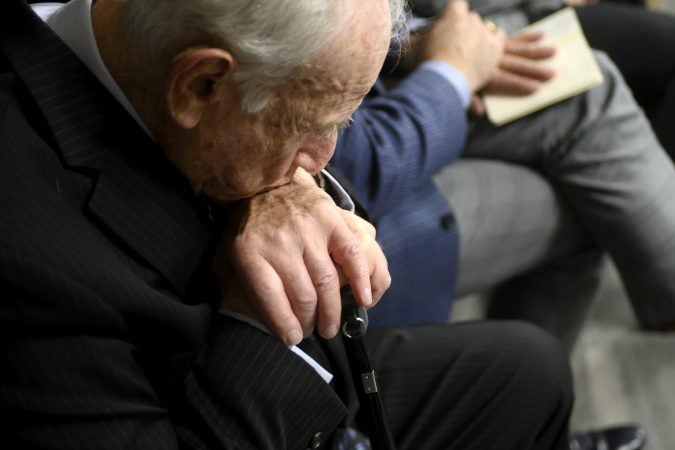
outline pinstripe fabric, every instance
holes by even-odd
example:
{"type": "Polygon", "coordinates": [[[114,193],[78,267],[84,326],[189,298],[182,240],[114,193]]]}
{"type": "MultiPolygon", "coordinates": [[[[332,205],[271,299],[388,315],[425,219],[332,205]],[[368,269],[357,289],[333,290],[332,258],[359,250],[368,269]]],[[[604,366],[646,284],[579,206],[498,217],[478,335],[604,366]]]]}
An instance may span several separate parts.
{"type": "Polygon", "coordinates": [[[379,369],[379,383],[389,419],[399,450],[435,449],[454,450],[498,450],[517,449],[560,450],[568,448],[566,434],[567,422],[572,404],[570,369],[560,348],[553,338],[532,325],[520,322],[462,323],[451,327],[442,325],[418,327],[373,329],[368,337],[374,362],[379,369]]]}
{"type": "Polygon", "coordinates": [[[188,265],[195,265],[201,255],[190,250],[205,245],[203,227],[189,210],[190,206],[176,201],[174,195],[148,181],[144,173],[149,171],[156,178],[169,178],[183,189],[182,195],[187,196],[188,188],[167,165],[162,165],[158,149],[88,72],[62,41],[46,33],[40,35],[41,22],[28,11],[19,10],[27,22],[36,21],[37,27],[27,27],[13,39],[4,43],[7,54],[11,55],[13,66],[33,95],[48,123],[68,166],[101,169],[103,174],[95,192],[102,195],[101,202],[95,194],[90,205],[94,213],[116,225],[116,231],[134,243],[136,248],[157,267],[179,288],[183,289],[187,279],[180,268],[171,266],[182,260],[188,265]],[[172,243],[159,251],[145,238],[146,234],[137,232],[135,226],[146,224],[162,235],[158,241],[172,243]],[[119,159],[122,155],[135,157],[142,165],[139,170],[132,170],[119,159]],[[134,210],[122,211],[108,201],[115,196],[134,210]],[[109,171],[114,173],[121,168],[125,176],[107,177],[109,171]],[[137,217],[136,223],[128,223],[124,215],[137,217]],[[168,209],[168,215],[157,216],[159,209],[168,209]],[[168,248],[176,253],[166,253],[168,248]]]}
{"type": "Polygon", "coordinates": [[[333,390],[312,369],[274,338],[245,325],[212,315],[209,303],[217,302],[214,285],[200,264],[208,261],[211,226],[182,179],[160,157],[157,149],[60,41],[20,1],[11,0],[0,5],[0,176],[3,182],[0,210],[0,399],[2,448],[136,449],[191,448],[305,448],[317,431],[328,437],[347,411],[333,390]]]}
{"type": "Polygon", "coordinates": [[[373,323],[395,323],[444,322],[448,316],[456,277],[458,244],[454,217],[447,202],[434,186],[430,177],[457,157],[463,148],[466,131],[466,115],[457,94],[448,88],[439,75],[430,71],[417,71],[395,88],[387,92],[380,83],[354,115],[354,122],[339,138],[336,152],[331,162],[352,182],[377,226],[379,241],[388,257],[392,285],[381,302],[369,313],[373,323]],[[427,119],[437,117],[437,121],[427,119]]]}

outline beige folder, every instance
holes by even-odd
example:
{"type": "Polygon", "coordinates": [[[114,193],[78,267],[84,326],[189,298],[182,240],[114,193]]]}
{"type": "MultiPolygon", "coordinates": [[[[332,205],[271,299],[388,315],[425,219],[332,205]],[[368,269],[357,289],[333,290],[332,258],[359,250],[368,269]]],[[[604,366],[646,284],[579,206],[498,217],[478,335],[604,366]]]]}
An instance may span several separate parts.
{"type": "Polygon", "coordinates": [[[526,96],[504,95],[483,95],[489,121],[498,126],[505,124],[573,96],[601,83],[603,78],[593,54],[583,33],[575,12],[572,8],[565,8],[526,27],[520,31],[539,30],[546,32],[544,41],[554,44],[558,50],[552,58],[543,62],[552,66],[556,71],[556,76],[543,84],[535,93],[526,96]]]}

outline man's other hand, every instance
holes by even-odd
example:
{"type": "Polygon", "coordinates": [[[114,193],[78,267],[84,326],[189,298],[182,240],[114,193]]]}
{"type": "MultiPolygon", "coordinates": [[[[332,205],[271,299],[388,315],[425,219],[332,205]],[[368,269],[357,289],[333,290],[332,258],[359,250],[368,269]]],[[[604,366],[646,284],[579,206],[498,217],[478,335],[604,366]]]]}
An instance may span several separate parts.
{"type": "Polygon", "coordinates": [[[467,1],[462,0],[456,0],[450,2],[446,8],[421,39],[419,43],[422,47],[421,56],[423,60],[440,60],[450,64],[464,75],[472,92],[477,92],[490,81],[504,52],[506,37],[502,30],[491,30],[487,28],[478,14],[469,10],[467,1]]]}
{"type": "Polygon", "coordinates": [[[264,323],[287,344],[296,344],[316,328],[323,338],[332,338],[339,330],[341,310],[340,283],[350,283],[358,304],[368,307],[374,306],[389,286],[390,280],[385,257],[375,239],[375,228],[353,214],[339,208],[305,171],[299,169],[289,184],[239,202],[233,206],[230,225],[225,232],[220,246],[214,259],[214,272],[220,283],[224,307],[242,312],[264,323]]]}
{"type": "MultiPolygon", "coordinates": [[[[555,47],[543,42],[544,34],[538,31],[532,31],[507,38],[503,54],[497,68],[492,77],[482,90],[482,93],[486,93],[506,95],[527,95],[533,93],[540,87],[542,83],[549,80],[555,76],[555,71],[548,65],[541,62],[552,57],[556,51],[555,47]]],[[[470,107],[470,113],[481,117],[485,112],[484,104],[479,96],[474,95],[470,107]]]]}

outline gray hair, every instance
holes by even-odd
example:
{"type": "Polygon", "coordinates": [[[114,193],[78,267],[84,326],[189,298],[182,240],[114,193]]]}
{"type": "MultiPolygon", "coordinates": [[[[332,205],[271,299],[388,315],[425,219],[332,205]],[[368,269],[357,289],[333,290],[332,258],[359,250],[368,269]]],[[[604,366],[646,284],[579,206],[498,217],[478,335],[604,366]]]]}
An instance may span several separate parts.
{"type": "MultiPolygon", "coordinates": [[[[327,45],[340,27],[335,18],[345,16],[341,13],[348,0],[121,0],[123,5],[122,19],[127,32],[133,56],[145,67],[168,67],[171,58],[184,48],[198,44],[227,45],[239,62],[236,78],[244,110],[252,113],[264,109],[274,95],[275,88],[287,83],[295,70],[327,45]]],[[[398,37],[403,26],[403,12],[405,0],[389,0],[393,30],[391,35],[398,37]]]]}

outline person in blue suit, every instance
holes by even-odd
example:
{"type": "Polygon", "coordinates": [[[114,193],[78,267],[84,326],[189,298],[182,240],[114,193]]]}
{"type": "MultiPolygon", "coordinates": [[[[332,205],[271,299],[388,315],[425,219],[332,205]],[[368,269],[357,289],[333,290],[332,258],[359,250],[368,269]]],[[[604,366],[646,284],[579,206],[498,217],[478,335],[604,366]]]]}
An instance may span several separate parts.
{"type": "Polygon", "coordinates": [[[554,332],[570,348],[596,289],[604,251],[610,254],[619,271],[637,317],[645,327],[663,329],[675,324],[675,173],[672,163],[658,142],[618,71],[604,54],[595,54],[604,76],[603,85],[497,129],[482,117],[468,119],[468,110],[479,116],[484,110],[477,94],[488,91],[523,93],[535,91],[540,83],[555,75],[536,62],[555,52],[541,43],[537,35],[510,37],[484,26],[482,20],[461,1],[453,2],[408,52],[417,65],[393,87],[387,89],[381,80],[353,117],[353,124],[341,134],[332,163],[350,179],[377,224],[378,238],[387,255],[392,276],[392,288],[371,315],[375,323],[446,322],[453,296],[494,288],[489,316],[527,318],[554,332]]]}

